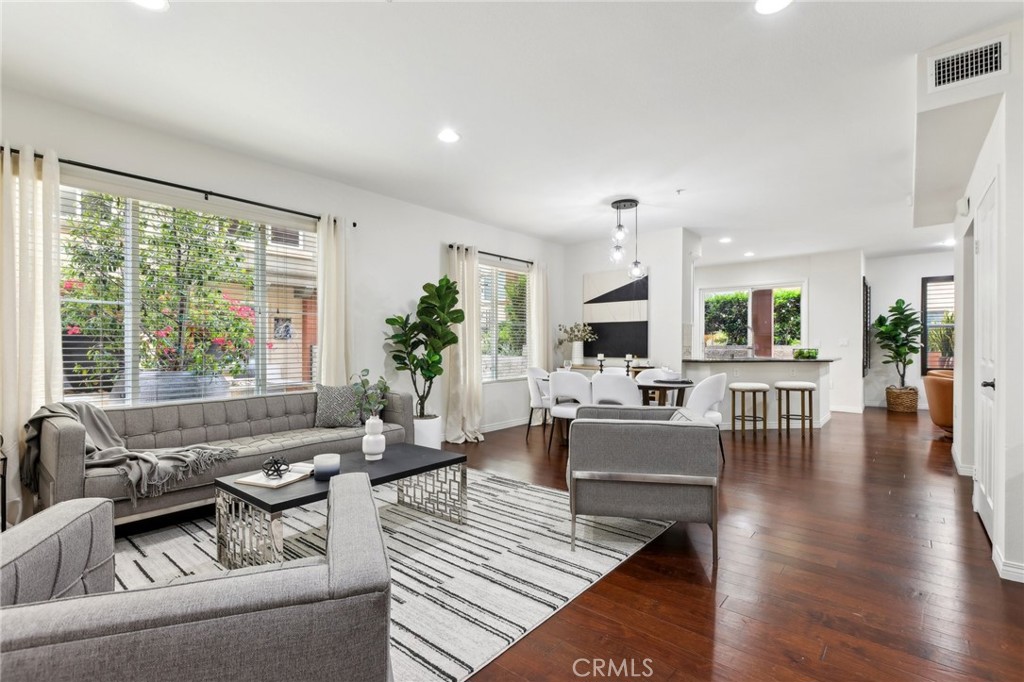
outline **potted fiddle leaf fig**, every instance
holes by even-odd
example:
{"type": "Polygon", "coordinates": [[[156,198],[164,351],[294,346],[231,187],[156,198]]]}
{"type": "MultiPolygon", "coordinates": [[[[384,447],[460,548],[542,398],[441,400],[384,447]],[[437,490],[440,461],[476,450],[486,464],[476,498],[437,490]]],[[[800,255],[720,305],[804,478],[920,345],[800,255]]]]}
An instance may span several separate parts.
{"type": "Polygon", "coordinates": [[[392,334],[386,338],[390,343],[389,351],[398,371],[409,371],[416,400],[415,415],[416,443],[440,449],[441,433],[440,418],[436,415],[427,415],[426,405],[431,393],[434,380],[443,374],[443,351],[458,342],[458,337],[450,326],[463,322],[465,318],[464,310],[458,308],[458,285],[444,275],[437,283],[427,283],[423,285],[424,295],[419,299],[414,318],[411,314],[389,316],[385,322],[392,328],[392,334]]]}
{"type": "Polygon", "coordinates": [[[888,310],[889,315],[880,315],[874,322],[875,338],[886,354],[882,364],[893,364],[899,377],[899,386],[891,385],[886,388],[886,399],[887,407],[890,411],[905,412],[916,412],[918,405],[918,392],[916,387],[906,385],[906,368],[914,362],[913,357],[921,351],[922,326],[919,314],[903,299],[898,299],[888,310]]]}

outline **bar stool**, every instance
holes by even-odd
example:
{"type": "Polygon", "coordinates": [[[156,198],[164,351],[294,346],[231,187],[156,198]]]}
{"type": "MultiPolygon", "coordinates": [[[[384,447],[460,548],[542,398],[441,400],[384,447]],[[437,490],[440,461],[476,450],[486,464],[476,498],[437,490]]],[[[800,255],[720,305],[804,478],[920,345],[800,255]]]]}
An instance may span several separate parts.
{"type": "Polygon", "coordinates": [[[747,422],[752,422],[755,436],[756,436],[757,424],[761,423],[763,432],[766,437],[766,419],[768,411],[767,404],[767,395],[770,388],[767,384],[755,382],[735,382],[728,385],[732,395],[732,430],[736,432],[736,423],[738,419],[741,425],[741,429],[745,434],[747,422]],[[749,393],[752,397],[752,415],[747,415],[747,402],[746,397],[749,393]],[[758,415],[757,402],[758,393],[762,395],[762,414],[758,415]],[[740,398],[741,413],[737,415],[736,404],[737,394],[740,398]]]}
{"type": "Polygon", "coordinates": [[[808,424],[813,436],[813,393],[816,389],[816,383],[804,381],[777,381],[774,385],[777,392],[777,401],[779,420],[779,432],[781,436],[783,419],[786,423],[786,432],[789,433],[792,418],[799,418],[801,427],[801,436],[807,430],[808,424]],[[790,397],[792,392],[800,392],[800,410],[799,414],[792,412],[790,405],[790,397]],[[783,393],[785,393],[785,407],[783,410],[783,393]]]}

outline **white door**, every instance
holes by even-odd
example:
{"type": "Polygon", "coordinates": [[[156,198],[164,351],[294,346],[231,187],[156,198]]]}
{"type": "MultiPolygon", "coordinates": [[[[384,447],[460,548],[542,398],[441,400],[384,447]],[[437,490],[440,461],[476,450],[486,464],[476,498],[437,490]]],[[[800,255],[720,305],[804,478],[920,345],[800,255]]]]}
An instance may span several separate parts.
{"type": "Polygon", "coordinates": [[[997,279],[999,222],[997,181],[993,178],[978,207],[975,220],[975,278],[975,376],[978,383],[975,387],[975,446],[976,463],[973,504],[990,536],[994,534],[993,476],[992,472],[994,455],[997,346],[997,279]]]}

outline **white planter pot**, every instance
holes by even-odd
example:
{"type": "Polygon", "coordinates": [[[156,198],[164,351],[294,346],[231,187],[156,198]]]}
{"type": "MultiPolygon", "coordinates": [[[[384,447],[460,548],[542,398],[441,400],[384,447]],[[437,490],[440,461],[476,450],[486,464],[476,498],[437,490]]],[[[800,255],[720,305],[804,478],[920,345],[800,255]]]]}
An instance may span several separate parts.
{"type": "Polygon", "coordinates": [[[366,434],[362,440],[362,448],[366,461],[376,461],[382,458],[386,445],[386,441],[383,435],[383,421],[378,417],[371,417],[366,420],[365,427],[366,434]]]}
{"type": "Polygon", "coordinates": [[[573,341],[572,344],[571,357],[571,361],[574,366],[580,366],[584,364],[584,342],[580,341],[573,341]]]}
{"type": "Polygon", "coordinates": [[[443,424],[440,416],[432,416],[423,418],[414,418],[414,441],[416,445],[437,449],[441,449],[443,438],[443,424]]]}

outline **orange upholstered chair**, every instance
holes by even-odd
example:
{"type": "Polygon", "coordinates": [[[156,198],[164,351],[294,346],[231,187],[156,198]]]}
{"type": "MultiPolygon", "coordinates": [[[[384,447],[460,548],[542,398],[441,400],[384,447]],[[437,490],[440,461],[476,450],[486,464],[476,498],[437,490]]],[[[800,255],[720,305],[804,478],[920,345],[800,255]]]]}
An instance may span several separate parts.
{"type": "Polygon", "coordinates": [[[929,412],[932,420],[936,425],[951,434],[953,430],[953,389],[954,379],[952,370],[933,370],[923,377],[924,386],[927,399],[929,412]]]}

